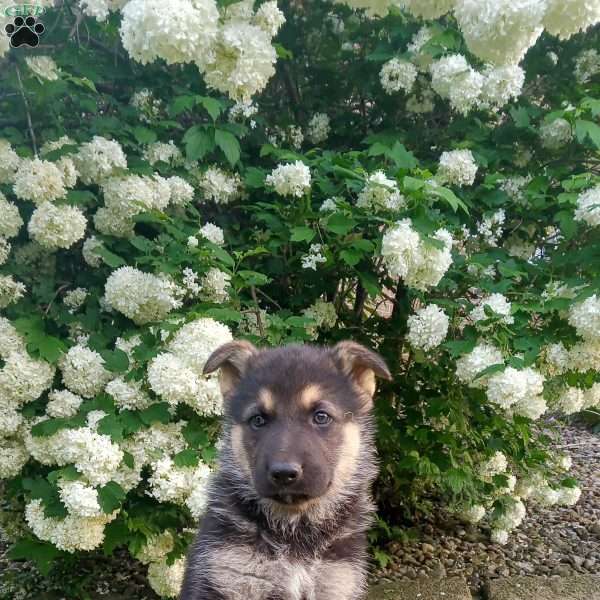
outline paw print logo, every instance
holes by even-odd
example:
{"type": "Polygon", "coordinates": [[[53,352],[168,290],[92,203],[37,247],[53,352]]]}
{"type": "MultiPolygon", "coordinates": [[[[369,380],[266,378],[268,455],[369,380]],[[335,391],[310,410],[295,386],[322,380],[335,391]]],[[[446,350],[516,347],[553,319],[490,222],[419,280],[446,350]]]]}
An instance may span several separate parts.
{"type": "Polygon", "coordinates": [[[23,46],[28,46],[34,48],[39,45],[39,37],[44,33],[45,29],[44,25],[32,16],[28,16],[25,20],[22,16],[17,16],[12,23],[5,25],[5,32],[10,39],[10,43],[11,47],[16,48],[23,46]]]}

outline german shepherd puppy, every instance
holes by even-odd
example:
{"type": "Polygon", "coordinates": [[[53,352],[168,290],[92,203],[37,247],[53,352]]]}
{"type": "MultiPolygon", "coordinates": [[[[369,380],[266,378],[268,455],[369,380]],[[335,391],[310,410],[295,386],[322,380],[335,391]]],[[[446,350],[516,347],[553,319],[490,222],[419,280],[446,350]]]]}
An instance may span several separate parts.
{"type": "Polygon", "coordinates": [[[374,507],[369,488],[377,473],[372,410],[376,376],[392,378],[383,358],[355,342],[344,341],[331,348],[295,345],[260,351],[247,341],[235,341],[218,348],[206,363],[205,374],[220,370],[220,380],[225,402],[225,422],[218,468],[210,486],[208,507],[197,537],[189,553],[181,600],[361,600],[366,592],[366,533],[371,524],[374,507]]]}

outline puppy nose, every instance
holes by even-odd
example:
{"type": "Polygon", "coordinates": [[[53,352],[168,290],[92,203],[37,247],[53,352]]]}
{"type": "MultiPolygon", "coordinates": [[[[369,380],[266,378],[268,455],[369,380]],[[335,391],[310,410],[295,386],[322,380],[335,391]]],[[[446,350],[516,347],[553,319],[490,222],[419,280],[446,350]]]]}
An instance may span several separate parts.
{"type": "Polygon", "coordinates": [[[302,471],[301,465],[294,463],[278,463],[280,462],[271,464],[269,471],[269,477],[273,483],[279,486],[289,486],[300,478],[302,471]]]}

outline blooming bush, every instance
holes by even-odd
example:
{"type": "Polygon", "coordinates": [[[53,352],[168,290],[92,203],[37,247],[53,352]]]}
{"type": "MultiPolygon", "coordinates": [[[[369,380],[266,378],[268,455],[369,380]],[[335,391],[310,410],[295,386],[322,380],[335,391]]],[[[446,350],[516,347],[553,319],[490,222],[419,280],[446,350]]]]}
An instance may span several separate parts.
{"type": "Polygon", "coordinates": [[[600,411],[600,70],[597,4],[578,0],[455,0],[286,3],[215,2],[211,0],[64,0],[58,10],[43,2],[52,21],[41,50],[12,49],[0,41],[3,119],[0,128],[0,480],[15,542],[11,556],[35,558],[43,569],[68,555],[124,547],[148,568],[149,582],[160,596],[175,597],[182,578],[185,550],[206,502],[206,484],[214,465],[222,404],[217,379],[201,374],[209,354],[222,343],[240,336],[261,345],[311,341],[327,344],[351,337],[381,351],[394,373],[394,382],[382,385],[376,405],[382,474],[375,490],[383,520],[437,504],[490,531],[493,541],[503,544],[535,505],[574,504],[581,495],[576,481],[568,476],[569,458],[550,452],[550,430],[539,422],[547,415],[600,411]]]}

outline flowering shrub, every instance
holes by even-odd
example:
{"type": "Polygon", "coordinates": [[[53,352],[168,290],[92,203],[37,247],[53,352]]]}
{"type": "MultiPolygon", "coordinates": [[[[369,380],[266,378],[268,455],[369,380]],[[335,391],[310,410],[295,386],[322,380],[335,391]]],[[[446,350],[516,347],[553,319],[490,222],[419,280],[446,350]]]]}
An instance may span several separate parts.
{"type": "Polygon", "coordinates": [[[394,382],[382,385],[377,402],[382,473],[376,491],[382,518],[389,520],[435,502],[490,531],[493,541],[503,544],[535,505],[574,504],[580,496],[576,481],[568,477],[569,456],[551,454],[543,416],[600,410],[600,65],[597,3],[578,0],[438,0],[424,1],[352,0],[330,3],[216,3],[212,0],[66,0],[57,11],[44,1],[52,23],[40,51],[11,49],[0,39],[3,119],[0,124],[0,478],[15,543],[11,555],[37,559],[42,569],[68,554],[125,547],[148,568],[149,582],[160,596],[175,597],[182,578],[185,548],[205,505],[207,480],[214,465],[222,402],[217,380],[201,373],[209,354],[222,343],[240,336],[262,345],[313,341],[327,344],[351,337],[380,350],[393,370],[394,382]]]}

